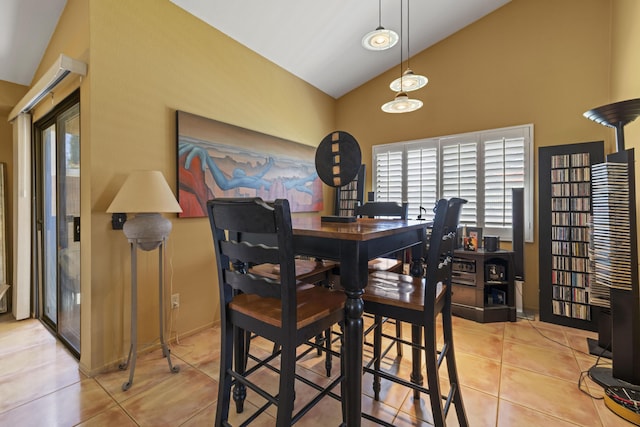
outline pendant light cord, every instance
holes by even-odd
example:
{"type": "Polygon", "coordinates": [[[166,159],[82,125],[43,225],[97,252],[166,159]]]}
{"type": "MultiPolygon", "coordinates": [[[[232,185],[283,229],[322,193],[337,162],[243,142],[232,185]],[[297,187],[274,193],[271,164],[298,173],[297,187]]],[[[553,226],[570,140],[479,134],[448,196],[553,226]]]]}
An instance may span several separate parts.
{"type": "Polygon", "coordinates": [[[402,80],[403,72],[402,74],[403,52],[403,41],[404,37],[403,28],[403,0],[400,0],[400,19],[401,17],[400,24],[400,42],[401,46],[400,53],[401,51],[400,73],[400,92],[404,91],[403,90],[402,80]]]}
{"type": "Polygon", "coordinates": [[[407,69],[411,68],[410,67],[409,60],[410,62],[410,0],[407,0],[407,69]]]}
{"type": "Polygon", "coordinates": [[[381,0],[379,0],[379,23],[378,27],[381,27],[381,0]]]}

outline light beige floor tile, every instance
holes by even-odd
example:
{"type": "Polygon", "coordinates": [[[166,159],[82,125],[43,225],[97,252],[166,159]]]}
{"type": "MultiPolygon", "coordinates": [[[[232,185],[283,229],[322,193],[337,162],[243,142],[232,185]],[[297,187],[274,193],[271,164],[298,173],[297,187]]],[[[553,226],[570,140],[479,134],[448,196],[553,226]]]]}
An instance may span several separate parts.
{"type": "Polygon", "coordinates": [[[49,363],[38,366],[33,369],[18,375],[3,377],[0,389],[0,413],[16,407],[27,402],[34,400],[71,385],[77,383],[86,378],[79,370],[76,361],[71,361],[66,357],[61,360],[54,360],[49,363]]]}
{"type": "Polygon", "coordinates": [[[57,426],[72,426],[89,419],[106,409],[116,404],[101,387],[92,379],[86,379],[80,382],[65,387],[39,398],[28,402],[23,405],[2,414],[1,423],[8,426],[40,426],[44,425],[57,426]]]}
{"type": "MultiPolygon", "coordinates": [[[[471,426],[484,427],[495,426],[496,422],[498,407],[498,398],[478,390],[468,387],[463,386],[461,392],[467,420],[471,426]]],[[[460,425],[457,418],[455,408],[451,407],[447,419],[447,426],[455,427],[460,425]]]]}
{"type": "MultiPolygon", "coordinates": [[[[476,356],[457,351],[455,355],[459,381],[464,386],[472,388],[497,397],[499,392],[500,379],[500,372],[501,366],[499,361],[476,356]]],[[[440,369],[440,375],[447,379],[443,380],[448,383],[448,373],[446,363],[444,363],[440,369]]]]}
{"type": "Polygon", "coordinates": [[[490,333],[480,332],[476,330],[458,327],[453,329],[454,344],[456,351],[500,361],[502,357],[502,349],[504,340],[502,336],[490,333]]]}
{"type": "Polygon", "coordinates": [[[126,413],[120,406],[113,406],[103,411],[97,415],[78,425],[78,427],[104,427],[108,426],[129,427],[136,427],[137,425],[126,413]]]}
{"type": "Polygon", "coordinates": [[[548,349],[561,350],[565,349],[569,344],[566,339],[563,330],[558,327],[549,328],[547,324],[525,321],[505,323],[505,332],[504,337],[505,341],[512,341],[529,345],[533,345],[548,349]]]}
{"type": "MultiPolygon", "coordinates": [[[[385,379],[381,379],[380,388],[380,401],[389,406],[396,409],[400,408],[410,390],[408,388],[385,379]]],[[[410,379],[410,375],[412,370],[410,357],[392,359],[388,357],[384,359],[380,369],[404,379],[410,379]]],[[[374,398],[373,383],[373,374],[367,373],[363,376],[362,385],[362,393],[370,398],[374,398]]]]}
{"type": "Polygon", "coordinates": [[[452,320],[452,325],[453,329],[460,328],[470,329],[485,333],[493,334],[499,336],[503,336],[506,322],[499,322],[481,323],[459,317],[453,315],[452,320]]]}
{"type": "MultiPolygon", "coordinates": [[[[122,370],[117,369],[106,373],[97,375],[95,378],[117,402],[121,402],[155,386],[165,381],[175,375],[180,375],[180,372],[176,373],[171,372],[166,358],[162,355],[162,351],[159,349],[152,352],[139,355],[137,359],[132,386],[126,391],[122,391],[122,385],[129,380],[130,369],[122,370]]],[[[182,370],[188,367],[183,361],[176,356],[172,354],[172,363],[177,366],[182,370]]]]}
{"type": "MultiPolygon", "coordinates": [[[[376,401],[371,397],[365,394],[362,398],[362,412],[365,413],[389,423],[392,423],[398,412],[398,409],[388,405],[385,400],[376,401]]],[[[362,426],[365,427],[374,426],[379,424],[367,419],[362,419],[362,426]]]]}
{"type": "Polygon", "coordinates": [[[173,375],[164,381],[146,389],[138,394],[122,402],[121,405],[134,420],[140,425],[159,426],[175,426],[187,421],[194,413],[216,401],[218,388],[217,382],[193,368],[188,367],[173,375]]]}
{"type": "Polygon", "coordinates": [[[40,344],[50,344],[55,345],[56,341],[55,337],[38,321],[21,321],[21,322],[14,322],[19,325],[12,328],[8,327],[7,330],[0,333],[0,356],[23,350],[27,347],[34,346],[40,344]],[[28,322],[23,325],[22,322],[28,322]]]}
{"type": "MultiPolygon", "coordinates": [[[[0,315],[0,425],[43,425],[42,419],[52,420],[48,425],[108,426],[113,425],[181,425],[189,427],[212,424],[215,417],[219,366],[219,325],[184,338],[172,346],[172,360],[183,369],[179,374],[172,374],[160,351],[140,355],[132,389],[126,392],[121,391],[122,383],[128,379],[128,371],[113,371],[89,380],[78,371],[78,363],[37,320],[16,321],[7,315],[0,315]],[[58,414],[53,413],[51,407],[65,410],[58,414]],[[16,424],[12,417],[20,417],[20,422],[16,424]]],[[[587,426],[622,427],[632,425],[608,410],[602,400],[594,400],[577,389],[579,372],[588,370],[598,358],[585,354],[587,337],[597,337],[594,333],[536,321],[501,322],[484,324],[453,317],[457,361],[467,415],[471,426],[541,425],[547,427],[587,426]]],[[[431,409],[425,395],[415,403],[410,391],[396,385],[383,385],[383,401],[372,400],[371,375],[364,375],[362,405],[364,413],[371,413],[395,425],[431,425],[431,409]]],[[[337,425],[341,418],[339,402],[326,398],[303,418],[298,425],[337,425]]],[[[324,372],[324,356],[317,357],[313,351],[299,363],[297,371],[314,382],[323,384],[328,381],[324,372]]],[[[411,368],[410,347],[404,346],[404,357],[396,358],[395,346],[384,360],[384,367],[398,371],[408,379],[411,368]]],[[[236,414],[232,403],[230,421],[233,426],[246,419],[263,400],[249,391],[244,414],[236,414]]],[[[277,391],[278,375],[272,372],[262,372],[253,378],[273,392],[277,391]]],[[[252,341],[252,352],[263,357],[271,353],[274,344],[259,338],[252,341]]],[[[296,410],[315,394],[310,387],[297,384],[296,410]]],[[[251,425],[272,426],[275,422],[275,408],[270,408],[251,425]]],[[[585,377],[581,388],[597,398],[603,394],[601,387],[585,377]]],[[[446,367],[440,370],[442,393],[449,391],[446,367]]],[[[447,420],[449,425],[459,425],[453,408],[447,420]]],[[[410,339],[410,325],[403,324],[403,337],[410,339]]],[[[395,326],[387,324],[384,331],[395,336],[395,326]]],[[[365,362],[371,358],[371,347],[364,347],[365,362]]],[[[332,377],[338,374],[339,364],[334,360],[332,377]]],[[[438,341],[443,340],[441,327],[437,326],[438,341]]],[[[377,425],[371,421],[362,420],[365,427],[377,425]]],[[[611,364],[609,359],[600,359],[600,365],[611,364]]],[[[279,365],[278,357],[273,363],[279,365]]]]}
{"type": "Polygon", "coordinates": [[[520,425],[525,426],[570,427],[574,427],[577,425],[526,407],[515,404],[505,400],[500,400],[499,407],[499,414],[497,427],[511,427],[520,425]]]}
{"type": "Polygon", "coordinates": [[[179,344],[175,343],[171,344],[171,352],[179,358],[195,367],[199,367],[220,358],[220,327],[207,329],[185,338],[181,339],[179,344]]]}
{"type": "Polygon", "coordinates": [[[504,346],[503,363],[520,368],[527,369],[539,373],[563,379],[569,381],[577,381],[580,375],[580,368],[572,351],[568,348],[562,349],[559,348],[552,352],[545,348],[537,346],[522,344],[520,343],[516,344],[512,341],[507,341],[504,346]]]}
{"type": "Polygon", "coordinates": [[[341,402],[331,398],[324,398],[306,414],[301,418],[299,422],[294,425],[304,427],[329,426],[339,426],[342,422],[342,411],[341,402]]]}
{"type": "Polygon", "coordinates": [[[434,425],[421,419],[416,418],[404,412],[400,412],[393,421],[393,425],[396,427],[431,427],[434,425]]]}
{"type": "Polygon", "coordinates": [[[586,336],[582,334],[575,334],[570,332],[566,332],[565,334],[570,347],[577,352],[581,352],[584,353],[589,354],[589,348],[587,338],[594,338],[597,342],[597,337],[592,337],[586,336]]]}
{"type": "Polygon", "coordinates": [[[501,380],[501,398],[520,405],[536,409],[549,415],[584,426],[600,426],[599,418],[593,402],[590,398],[577,389],[575,381],[567,381],[559,379],[522,369],[503,365],[501,380]]]}
{"type": "Polygon", "coordinates": [[[29,346],[22,351],[15,351],[1,356],[2,363],[0,363],[0,383],[6,378],[13,376],[25,374],[38,367],[54,363],[63,364],[77,364],[77,361],[61,344],[53,342],[40,342],[34,345],[29,346]]]}

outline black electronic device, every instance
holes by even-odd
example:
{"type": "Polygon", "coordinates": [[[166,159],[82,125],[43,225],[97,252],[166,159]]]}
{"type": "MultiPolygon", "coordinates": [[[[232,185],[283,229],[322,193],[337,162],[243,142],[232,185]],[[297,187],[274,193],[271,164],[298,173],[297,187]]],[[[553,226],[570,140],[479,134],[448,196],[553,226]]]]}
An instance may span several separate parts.
{"type": "Polygon", "coordinates": [[[524,280],[524,196],[524,188],[512,188],[512,249],[514,253],[514,274],[517,280],[524,280]]]}
{"type": "Polygon", "coordinates": [[[498,236],[485,236],[484,239],[484,247],[487,252],[494,252],[498,250],[500,246],[500,237],[498,236]]]}
{"type": "Polygon", "coordinates": [[[475,273],[476,271],[476,266],[474,261],[471,261],[454,258],[452,268],[455,272],[456,271],[471,273],[475,273]]]}

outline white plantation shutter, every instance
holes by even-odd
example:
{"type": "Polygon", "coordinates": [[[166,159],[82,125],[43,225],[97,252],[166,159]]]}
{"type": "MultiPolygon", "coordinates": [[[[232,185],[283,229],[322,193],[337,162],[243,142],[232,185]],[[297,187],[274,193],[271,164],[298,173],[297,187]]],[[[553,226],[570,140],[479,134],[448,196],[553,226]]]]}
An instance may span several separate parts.
{"type": "Polygon", "coordinates": [[[434,202],[441,198],[461,197],[468,201],[463,207],[461,214],[461,224],[482,227],[485,235],[496,235],[505,240],[511,240],[512,201],[512,188],[525,188],[525,241],[533,242],[533,166],[532,161],[533,125],[523,125],[514,127],[436,138],[374,146],[373,151],[374,166],[373,177],[373,187],[378,201],[407,201],[409,205],[409,218],[416,218],[420,213],[420,206],[426,209],[423,218],[432,219],[434,202]]]}
{"type": "Polygon", "coordinates": [[[460,218],[461,223],[474,226],[478,225],[478,214],[477,210],[478,204],[478,175],[477,158],[478,144],[475,142],[458,142],[456,138],[448,140],[442,142],[442,183],[441,190],[442,198],[448,199],[454,197],[459,197],[467,200],[467,202],[463,207],[460,218]]]}
{"type": "Polygon", "coordinates": [[[491,134],[486,136],[483,142],[484,148],[484,174],[485,178],[484,193],[484,209],[485,227],[506,228],[511,229],[512,209],[512,188],[522,188],[525,184],[525,138],[518,132],[502,133],[502,136],[491,134]]]}
{"type": "Polygon", "coordinates": [[[401,203],[403,200],[403,147],[391,147],[387,150],[380,150],[380,152],[374,154],[374,180],[374,189],[377,201],[395,201],[401,203]]]}
{"type": "Polygon", "coordinates": [[[417,218],[420,213],[420,206],[426,210],[421,216],[427,220],[433,220],[433,208],[437,200],[438,192],[438,154],[437,141],[432,141],[430,145],[424,143],[407,145],[407,182],[406,199],[409,203],[409,218],[417,218]]]}

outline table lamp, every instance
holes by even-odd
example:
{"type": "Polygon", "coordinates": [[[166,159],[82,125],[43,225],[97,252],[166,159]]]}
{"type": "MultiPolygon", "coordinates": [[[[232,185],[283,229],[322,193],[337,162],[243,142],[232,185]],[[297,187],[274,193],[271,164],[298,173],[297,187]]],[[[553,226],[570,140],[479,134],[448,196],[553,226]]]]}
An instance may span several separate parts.
{"type": "Polygon", "coordinates": [[[136,213],[135,218],[124,222],[123,231],[131,246],[131,344],[127,361],[119,366],[122,370],[130,368],[129,380],[123,384],[122,388],[125,392],[132,386],[137,356],[137,247],[147,252],[159,248],[159,313],[160,339],[163,355],[167,360],[171,373],[179,373],[179,367],[172,365],[169,349],[164,339],[164,321],[163,317],[164,297],[164,276],[163,272],[164,258],[164,243],[172,228],[171,222],[159,213],[164,212],[183,212],[164,177],[160,171],[134,171],[127,178],[108,208],[107,213],[136,213]]]}
{"type": "Polygon", "coordinates": [[[150,251],[158,247],[163,240],[169,235],[172,227],[171,222],[160,214],[164,212],[178,213],[182,210],[161,171],[133,171],[127,178],[107,210],[108,213],[136,213],[135,217],[125,222],[123,229],[124,234],[131,241],[136,239],[141,250],[150,251]]]}

